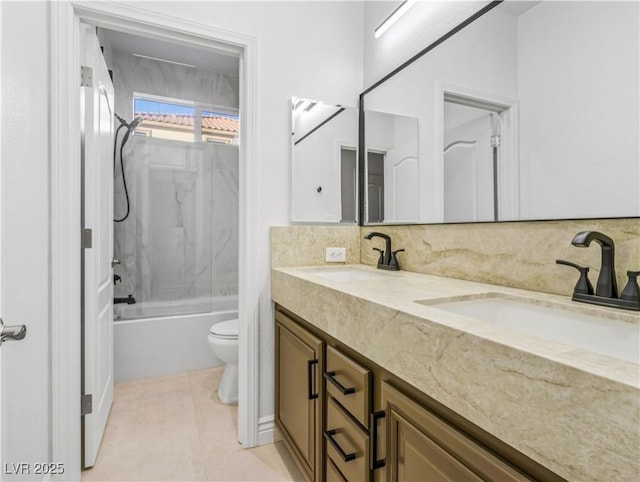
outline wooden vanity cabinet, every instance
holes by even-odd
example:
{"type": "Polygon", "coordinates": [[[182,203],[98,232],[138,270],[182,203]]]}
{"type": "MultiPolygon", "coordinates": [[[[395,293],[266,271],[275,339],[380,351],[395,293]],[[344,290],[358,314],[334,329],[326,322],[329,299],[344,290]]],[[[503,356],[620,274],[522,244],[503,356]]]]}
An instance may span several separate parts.
{"type": "Polygon", "coordinates": [[[276,305],[276,424],[296,461],[310,481],[348,482],[419,481],[516,481],[529,480],[562,481],[560,477],[392,374],[284,308],[276,305]]]}
{"type": "Polygon", "coordinates": [[[323,393],[322,374],[324,370],[324,345],[322,341],[281,312],[276,312],[275,335],[275,424],[296,461],[308,480],[318,482],[324,480],[323,475],[322,435],[323,393]]]}
{"type": "Polygon", "coordinates": [[[389,481],[480,481],[484,480],[521,481],[530,479],[519,472],[467,436],[450,425],[421,405],[417,403],[386,382],[382,382],[382,403],[385,413],[386,438],[383,442],[385,446],[385,465],[382,469],[382,479],[389,481]]]}

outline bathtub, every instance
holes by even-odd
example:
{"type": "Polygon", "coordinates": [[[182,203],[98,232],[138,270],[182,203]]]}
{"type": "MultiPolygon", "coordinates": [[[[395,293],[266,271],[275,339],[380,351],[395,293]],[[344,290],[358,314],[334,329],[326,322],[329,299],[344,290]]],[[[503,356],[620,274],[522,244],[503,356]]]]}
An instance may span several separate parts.
{"type": "Polygon", "coordinates": [[[114,306],[114,381],[116,382],[182,372],[221,365],[221,361],[215,357],[208,344],[207,339],[210,326],[215,323],[236,318],[238,314],[238,302],[237,295],[219,298],[202,300],[188,300],[146,303],[137,306],[121,304],[114,306]],[[206,313],[176,315],[180,310],[195,311],[203,308],[212,310],[206,313]]]}

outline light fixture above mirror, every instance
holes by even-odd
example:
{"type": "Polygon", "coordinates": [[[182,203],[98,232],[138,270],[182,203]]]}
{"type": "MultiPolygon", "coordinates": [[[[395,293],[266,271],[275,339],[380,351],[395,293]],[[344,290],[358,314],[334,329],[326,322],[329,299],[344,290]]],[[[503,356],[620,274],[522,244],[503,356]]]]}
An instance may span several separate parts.
{"type": "Polygon", "coordinates": [[[374,33],[375,38],[379,38],[400,18],[415,4],[417,0],[404,0],[375,28],[374,33]]]}

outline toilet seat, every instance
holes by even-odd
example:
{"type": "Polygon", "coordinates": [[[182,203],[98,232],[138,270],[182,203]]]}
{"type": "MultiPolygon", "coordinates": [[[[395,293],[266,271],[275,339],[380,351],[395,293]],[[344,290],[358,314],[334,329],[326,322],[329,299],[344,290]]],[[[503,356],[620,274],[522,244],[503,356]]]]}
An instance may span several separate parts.
{"type": "Polygon", "coordinates": [[[232,319],[226,321],[220,322],[213,325],[210,328],[209,334],[215,338],[226,339],[238,339],[238,319],[232,319]]]}

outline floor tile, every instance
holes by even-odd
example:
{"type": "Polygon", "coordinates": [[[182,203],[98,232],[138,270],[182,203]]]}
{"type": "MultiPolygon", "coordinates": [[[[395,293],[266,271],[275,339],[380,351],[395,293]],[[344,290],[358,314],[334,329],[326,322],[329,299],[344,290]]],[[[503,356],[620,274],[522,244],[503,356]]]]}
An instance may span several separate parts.
{"type": "Polygon", "coordinates": [[[115,385],[113,405],[95,466],[82,474],[82,481],[280,481],[304,480],[302,475],[281,442],[245,450],[237,441],[237,405],[225,405],[217,398],[216,389],[224,368],[218,367],[185,373],[124,382],[115,385]]]}

